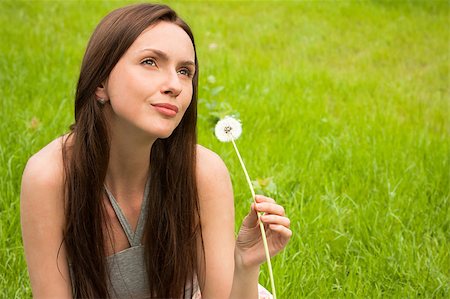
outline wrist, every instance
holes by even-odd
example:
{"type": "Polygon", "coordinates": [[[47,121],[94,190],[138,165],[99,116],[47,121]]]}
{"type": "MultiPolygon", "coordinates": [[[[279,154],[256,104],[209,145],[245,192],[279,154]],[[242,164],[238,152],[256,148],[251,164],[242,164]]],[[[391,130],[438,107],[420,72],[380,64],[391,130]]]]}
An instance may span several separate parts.
{"type": "Polygon", "coordinates": [[[238,273],[258,273],[259,275],[260,266],[261,265],[257,264],[248,263],[243,257],[240,253],[238,249],[235,249],[234,255],[235,265],[235,272],[238,273]]]}
{"type": "Polygon", "coordinates": [[[258,298],[258,285],[259,271],[260,267],[259,264],[254,265],[250,264],[244,262],[244,258],[239,252],[239,250],[235,249],[234,258],[235,256],[235,265],[233,279],[233,285],[230,297],[230,299],[253,298],[258,298]]]}

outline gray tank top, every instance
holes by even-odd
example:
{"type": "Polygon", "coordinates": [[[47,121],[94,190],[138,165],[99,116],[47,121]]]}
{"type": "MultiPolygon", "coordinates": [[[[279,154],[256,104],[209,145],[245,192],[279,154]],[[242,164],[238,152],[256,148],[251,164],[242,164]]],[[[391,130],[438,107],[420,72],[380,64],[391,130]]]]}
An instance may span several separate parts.
{"type": "MultiPolygon", "coordinates": [[[[129,223],[126,219],[118,203],[110,191],[105,187],[106,193],[118,219],[127,237],[130,247],[107,257],[107,264],[109,276],[108,288],[111,298],[130,299],[150,298],[147,275],[146,272],[144,254],[144,247],[141,241],[143,236],[145,222],[147,215],[149,185],[147,181],[140,213],[135,233],[133,232],[129,223]]],[[[199,299],[201,296],[196,276],[194,279],[193,288],[191,293],[191,286],[189,283],[184,293],[184,298],[191,298],[190,295],[194,298],[199,299]]]]}
{"type": "MultiPolygon", "coordinates": [[[[109,272],[109,292],[113,298],[125,298],[129,299],[140,298],[150,298],[144,256],[144,247],[141,242],[143,235],[145,222],[147,215],[147,209],[149,198],[149,185],[147,180],[142,203],[140,214],[135,232],[133,232],[129,223],[126,219],[120,207],[111,192],[105,187],[107,195],[119,221],[127,237],[130,247],[106,258],[109,272]]],[[[199,290],[196,276],[194,282],[194,288],[191,293],[191,285],[186,289],[184,298],[188,298],[192,294],[199,299],[199,290]]]]}
{"type": "Polygon", "coordinates": [[[105,187],[109,200],[122,227],[130,245],[130,247],[107,257],[107,263],[109,274],[108,288],[112,298],[145,298],[149,293],[147,277],[145,271],[144,248],[141,243],[143,232],[144,224],[147,212],[146,206],[148,202],[148,183],[145,188],[140,214],[135,232],[133,232],[129,223],[126,219],[120,207],[111,192],[105,187]]]}

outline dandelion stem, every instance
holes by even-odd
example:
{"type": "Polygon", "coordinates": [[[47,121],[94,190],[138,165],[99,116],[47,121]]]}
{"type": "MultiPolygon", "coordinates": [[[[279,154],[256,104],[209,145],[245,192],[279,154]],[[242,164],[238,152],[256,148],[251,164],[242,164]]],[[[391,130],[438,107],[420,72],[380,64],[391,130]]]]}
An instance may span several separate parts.
{"type": "MultiPolygon", "coordinates": [[[[276,299],[276,293],[274,280],[269,250],[265,231],[263,222],[261,220],[261,213],[257,211],[257,215],[260,228],[263,242],[265,251],[266,258],[268,266],[273,298],[276,299]]],[[[230,138],[234,147],[235,151],[237,155],[243,170],[252,195],[253,200],[256,205],[256,195],[252,184],[244,163],[236,144],[235,143],[234,138],[230,131],[231,138],[230,138]]]]}

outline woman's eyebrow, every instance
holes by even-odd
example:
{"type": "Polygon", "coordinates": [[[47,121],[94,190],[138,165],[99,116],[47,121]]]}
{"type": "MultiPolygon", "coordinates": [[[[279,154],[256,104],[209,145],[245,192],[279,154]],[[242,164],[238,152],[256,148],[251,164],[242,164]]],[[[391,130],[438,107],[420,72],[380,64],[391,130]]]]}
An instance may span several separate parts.
{"type": "MultiPolygon", "coordinates": [[[[160,50],[150,48],[146,48],[138,52],[152,52],[158,56],[162,59],[166,61],[167,61],[169,60],[169,56],[164,52],[160,50]]],[[[180,64],[183,65],[191,65],[195,67],[195,63],[194,62],[190,60],[185,60],[187,61],[181,61],[180,64]]]]}

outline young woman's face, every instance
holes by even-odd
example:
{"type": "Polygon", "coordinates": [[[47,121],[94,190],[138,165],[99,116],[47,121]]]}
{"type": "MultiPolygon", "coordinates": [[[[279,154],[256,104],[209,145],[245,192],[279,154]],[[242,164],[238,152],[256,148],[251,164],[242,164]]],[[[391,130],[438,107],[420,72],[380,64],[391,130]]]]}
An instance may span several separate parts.
{"type": "Polygon", "coordinates": [[[165,138],[169,136],[180,122],[191,101],[193,90],[192,82],[195,71],[195,54],[192,42],[186,32],[178,26],[172,23],[162,21],[146,29],[134,42],[114,67],[103,89],[105,97],[110,100],[112,112],[111,117],[113,128],[130,128],[139,130],[155,138],[165,138]]]}

